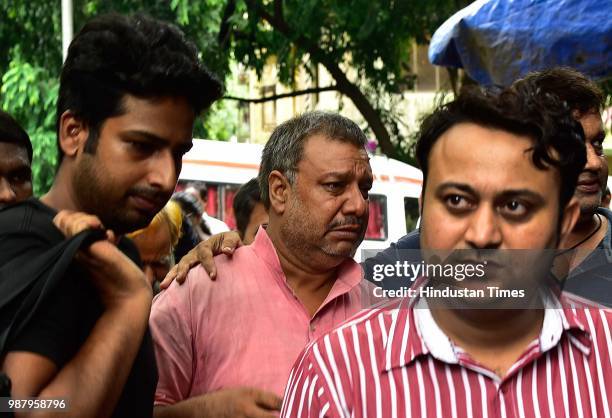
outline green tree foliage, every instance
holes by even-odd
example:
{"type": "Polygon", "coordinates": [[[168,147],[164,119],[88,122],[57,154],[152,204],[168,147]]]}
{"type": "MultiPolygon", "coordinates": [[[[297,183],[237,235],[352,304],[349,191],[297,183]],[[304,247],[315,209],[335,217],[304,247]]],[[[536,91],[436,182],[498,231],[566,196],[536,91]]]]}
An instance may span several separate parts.
{"type": "Polygon", "coordinates": [[[403,140],[400,136],[397,118],[392,105],[394,101],[391,97],[412,86],[413,79],[408,56],[412,40],[423,41],[461,5],[451,0],[403,0],[350,0],[226,0],[218,32],[220,52],[231,51],[235,60],[260,73],[274,55],[280,81],[289,86],[293,85],[298,68],[315,69],[315,64],[322,65],[334,79],[333,88],[351,100],[367,122],[367,127],[376,137],[383,152],[397,158],[403,140]]]}
{"type": "MultiPolygon", "coordinates": [[[[230,75],[231,63],[236,61],[260,74],[269,58],[274,56],[280,79],[285,85],[294,86],[298,68],[311,69],[323,65],[335,80],[333,86],[328,86],[351,99],[364,118],[371,133],[376,136],[383,152],[390,156],[401,156],[406,148],[404,139],[400,137],[397,118],[393,110],[393,96],[411,86],[413,79],[409,63],[410,40],[422,41],[464,2],[459,0],[218,0],[73,0],[75,33],[90,17],[110,11],[122,13],[146,12],[152,16],[178,24],[198,46],[207,65],[223,79],[230,75]]],[[[61,13],[59,0],[2,0],[0,4],[0,73],[2,77],[0,105],[15,116],[28,129],[35,146],[35,189],[38,194],[49,187],[55,162],[55,104],[58,78],[61,65],[61,13]]],[[[238,105],[227,100],[216,105],[210,119],[197,121],[195,136],[227,139],[235,133],[238,105]]]]}

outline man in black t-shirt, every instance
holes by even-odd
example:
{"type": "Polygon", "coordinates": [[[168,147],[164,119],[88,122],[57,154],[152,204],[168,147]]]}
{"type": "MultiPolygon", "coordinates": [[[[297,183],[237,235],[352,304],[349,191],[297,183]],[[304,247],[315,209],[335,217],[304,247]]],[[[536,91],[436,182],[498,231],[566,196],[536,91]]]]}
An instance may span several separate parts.
{"type": "MultiPolygon", "coordinates": [[[[137,264],[137,253],[127,239],[116,241],[115,237],[145,227],[171,196],[180,171],[182,155],[192,146],[192,131],[195,117],[221,95],[221,86],[200,63],[197,50],[176,27],[142,16],[107,15],[91,20],[73,40],[62,70],[57,111],[59,166],[52,188],[38,200],[33,199],[0,211],[0,224],[11,227],[0,230],[0,279],[10,280],[10,276],[28,278],[27,272],[40,273],[40,279],[31,286],[36,289],[49,280],[24,327],[13,327],[0,358],[1,370],[12,379],[12,397],[49,397],[66,399],[70,406],[68,416],[146,417],[152,415],[153,394],[157,377],[152,346],[147,324],[151,301],[151,290],[137,264]],[[88,226],[107,232],[91,245],[84,244],[78,252],[62,252],[65,234],[71,237],[88,226]],[[54,274],[65,261],[66,254],[70,255],[69,264],[56,281],[54,274]]],[[[19,312],[21,300],[17,299],[1,312],[0,322],[4,327],[13,312],[19,312]]]]}

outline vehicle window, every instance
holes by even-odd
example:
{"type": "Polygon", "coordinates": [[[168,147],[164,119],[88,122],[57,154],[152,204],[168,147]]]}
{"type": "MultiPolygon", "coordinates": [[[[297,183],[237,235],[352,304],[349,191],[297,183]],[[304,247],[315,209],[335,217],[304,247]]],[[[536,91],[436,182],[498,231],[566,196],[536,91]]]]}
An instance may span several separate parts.
{"type": "Polygon", "coordinates": [[[378,240],[382,241],[386,240],[388,235],[387,216],[387,201],[386,196],[370,194],[369,197],[369,218],[368,227],[366,232],[365,239],[372,240],[378,240]]]}
{"type": "Polygon", "coordinates": [[[405,197],[404,200],[405,215],[406,219],[406,224],[407,232],[410,232],[416,229],[418,219],[420,215],[419,211],[418,198],[405,197]]]}

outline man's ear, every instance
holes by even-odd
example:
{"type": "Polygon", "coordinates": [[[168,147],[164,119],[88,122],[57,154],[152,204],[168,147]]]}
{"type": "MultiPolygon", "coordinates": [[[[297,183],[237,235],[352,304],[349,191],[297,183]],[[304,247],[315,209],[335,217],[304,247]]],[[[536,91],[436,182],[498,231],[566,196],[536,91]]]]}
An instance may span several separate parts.
{"type": "Polygon", "coordinates": [[[59,144],[64,155],[70,157],[74,157],[81,151],[82,151],[89,136],[89,131],[87,125],[82,120],[77,118],[70,110],[66,110],[60,117],[59,132],[59,144]]]}
{"type": "Polygon", "coordinates": [[[578,200],[574,197],[572,197],[564,209],[562,215],[559,239],[559,248],[566,248],[567,240],[579,217],[580,213],[580,208],[578,200]]]}
{"type": "Polygon", "coordinates": [[[291,191],[291,185],[286,177],[278,170],[273,170],[269,175],[268,179],[269,191],[270,207],[276,214],[283,214],[285,210],[291,191]]]}

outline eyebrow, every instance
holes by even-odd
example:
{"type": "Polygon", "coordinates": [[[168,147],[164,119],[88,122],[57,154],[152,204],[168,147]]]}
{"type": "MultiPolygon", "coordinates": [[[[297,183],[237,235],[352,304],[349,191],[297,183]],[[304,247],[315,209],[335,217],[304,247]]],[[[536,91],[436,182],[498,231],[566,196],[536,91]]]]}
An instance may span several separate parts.
{"type": "Polygon", "coordinates": [[[445,190],[446,189],[452,188],[457,189],[466,193],[474,195],[478,195],[478,194],[475,189],[468,185],[464,183],[452,182],[444,182],[446,183],[441,183],[436,189],[437,192],[441,192],[445,190]]]}
{"type": "MultiPolygon", "coordinates": [[[[515,197],[527,197],[537,202],[543,202],[544,198],[540,194],[529,189],[511,189],[509,190],[505,190],[500,193],[496,195],[495,199],[507,199],[515,197]]],[[[436,190],[439,193],[443,192],[445,189],[452,188],[457,189],[474,196],[479,196],[479,193],[475,189],[468,185],[463,183],[451,182],[446,182],[439,185],[436,190]]]]}
{"type": "MultiPolygon", "coordinates": [[[[352,170],[348,170],[346,171],[336,171],[324,172],[322,173],[320,178],[322,179],[335,178],[342,180],[346,180],[354,176],[352,170]]],[[[372,175],[367,175],[366,179],[370,180],[374,180],[372,175]]]]}
{"type": "Polygon", "coordinates": [[[32,172],[31,165],[19,159],[20,160],[18,160],[12,164],[9,163],[7,168],[4,172],[7,174],[11,174],[13,175],[18,173],[20,174],[24,173],[28,173],[31,175],[32,172]]]}
{"type": "MultiPolygon", "coordinates": [[[[124,137],[139,137],[147,141],[154,143],[158,146],[163,146],[167,145],[171,142],[164,138],[149,132],[140,130],[129,130],[123,132],[122,135],[124,137]]],[[[187,152],[192,148],[193,144],[191,143],[187,143],[179,148],[183,153],[187,152]]]]}
{"type": "Polygon", "coordinates": [[[542,195],[531,190],[525,189],[518,189],[512,190],[502,192],[497,198],[497,199],[501,200],[505,200],[510,199],[516,197],[526,197],[533,201],[533,203],[538,204],[543,203],[545,199],[542,195]]]}
{"type": "Polygon", "coordinates": [[[163,138],[149,132],[140,130],[131,130],[127,131],[123,131],[122,136],[132,136],[139,137],[142,139],[149,140],[147,141],[158,143],[167,144],[169,141],[163,138]]]}

